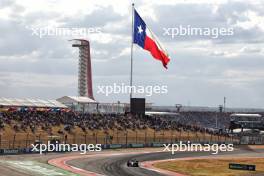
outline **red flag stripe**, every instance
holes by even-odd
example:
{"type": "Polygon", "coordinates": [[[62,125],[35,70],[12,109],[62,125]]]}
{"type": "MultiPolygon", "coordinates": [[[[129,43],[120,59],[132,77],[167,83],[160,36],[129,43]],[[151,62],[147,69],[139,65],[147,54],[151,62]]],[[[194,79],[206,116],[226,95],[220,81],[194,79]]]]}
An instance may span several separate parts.
{"type": "Polygon", "coordinates": [[[148,50],[155,59],[160,60],[165,68],[167,69],[167,65],[170,60],[169,58],[164,51],[160,50],[158,46],[155,41],[148,36],[145,37],[144,49],[148,50]]]}

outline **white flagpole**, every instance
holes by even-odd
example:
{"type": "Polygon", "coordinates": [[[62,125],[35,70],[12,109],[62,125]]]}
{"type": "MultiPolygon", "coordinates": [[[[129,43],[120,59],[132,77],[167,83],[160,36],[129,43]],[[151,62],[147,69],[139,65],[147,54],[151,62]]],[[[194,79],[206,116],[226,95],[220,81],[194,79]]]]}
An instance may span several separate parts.
{"type": "Polygon", "coordinates": [[[131,59],[130,57],[131,61],[130,74],[130,100],[132,97],[133,92],[132,94],[132,92],[133,88],[132,90],[133,80],[133,76],[132,78],[133,74],[133,50],[134,34],[134,3],[132,3],[132,23],[131,27],[132,25],[131,34],[132,34],[131,37],[131,59]]]}

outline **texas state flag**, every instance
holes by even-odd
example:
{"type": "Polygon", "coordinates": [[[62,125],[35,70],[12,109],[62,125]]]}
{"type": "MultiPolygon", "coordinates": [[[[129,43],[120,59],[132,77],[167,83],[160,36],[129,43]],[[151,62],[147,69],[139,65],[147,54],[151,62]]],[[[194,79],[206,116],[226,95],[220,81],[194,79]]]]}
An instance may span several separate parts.
{"type": "Polygon", "coordinates": [[[154,58],[161,61],[164,67],[167,69],[167,65],[170,60],[168,53],[166,51],[162,45],[152,31],[147,27],[145,23],[139,15],[135,9],[134,11],[134,32],[133,36],[134,40],[133,42],[137,44],[144,49],[149,51],[154,58]]]}

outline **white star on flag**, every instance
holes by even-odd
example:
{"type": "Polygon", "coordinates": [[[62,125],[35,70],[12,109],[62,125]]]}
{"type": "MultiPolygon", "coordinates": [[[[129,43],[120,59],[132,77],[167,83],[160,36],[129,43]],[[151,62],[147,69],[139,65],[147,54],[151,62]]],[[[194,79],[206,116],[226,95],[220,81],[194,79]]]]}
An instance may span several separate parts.
{"type": "Polygon", "coordinates": [[[139,27],[138,25],[138,32],[140,35],[143,31],[141,24],[139,27]]]}

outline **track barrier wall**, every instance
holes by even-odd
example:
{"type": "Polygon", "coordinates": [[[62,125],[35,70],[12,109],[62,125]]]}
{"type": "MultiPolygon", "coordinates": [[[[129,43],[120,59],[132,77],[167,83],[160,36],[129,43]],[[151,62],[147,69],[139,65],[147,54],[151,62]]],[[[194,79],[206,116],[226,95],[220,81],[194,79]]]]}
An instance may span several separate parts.
{"type": "Polygon", "coordinates": [[[9,154],[26,153],[30,152],[30,149],[35,142],[46,144],[50,141],[55,138],[61,142],[59,143],[76,144],[101,144],[104,149],[132,148],[151,147],[163,147],[163,144],[173,143],[177,143],[181,141],[185,142],[190,141],[193,143],[207,143],[211,144],[216,143],[231,143],[238,144],[239,140],[238,138],[221,135],[217,135],[198,132],[192,132],[168,130],[156,131],[152,130],[128,131],[122,131],[114,130],[107,133],[103,133],[100,131],[93,131],[85,133],[79,133],[63,135],[54,136],[50,136],[44,133],[31,134],[29,133],[16,133],[8,136],[8,138],[2,134],[0,136],[0,154],[9,154]]]}

